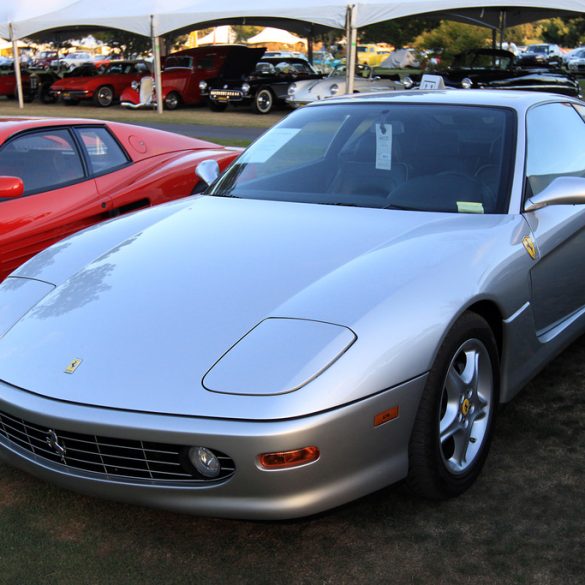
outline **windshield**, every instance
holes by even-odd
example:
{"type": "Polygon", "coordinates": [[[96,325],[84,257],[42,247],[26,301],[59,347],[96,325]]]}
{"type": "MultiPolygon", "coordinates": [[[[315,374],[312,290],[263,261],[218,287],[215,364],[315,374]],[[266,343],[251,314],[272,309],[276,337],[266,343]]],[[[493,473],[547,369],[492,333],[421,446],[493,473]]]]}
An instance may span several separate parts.
{"type": "Polygon", "coordinates": [[[493,69],[504,70],[510,68],[513,58],[512,54],[489,52],[470,52],[457,55],[454,60],[452,67],[454,69],[474,69],[495,70],[493,69]]]}
{"type": "Polygon", "coordinates": [[[193,64],[193,60],[192,57],[186,56],[169,56],[166,60],[164,67],[164,69],[179,68],[192,68],[193,64]]]}
{"type": "Polygon", "coordinates": [[[547,46],[545,45],[534,45],[528,47],[526,52],[529,53],[542,54],[546,54],[547,50],[547,46]]]}
{"type": "Polygon", "coordinates": [[[251,145],[213,187],[210,195],[350,206],[469,213],[506,213],[514,143],[515,113],[505,108],[406,104],[334,104],[297,110],[251,145]]]}

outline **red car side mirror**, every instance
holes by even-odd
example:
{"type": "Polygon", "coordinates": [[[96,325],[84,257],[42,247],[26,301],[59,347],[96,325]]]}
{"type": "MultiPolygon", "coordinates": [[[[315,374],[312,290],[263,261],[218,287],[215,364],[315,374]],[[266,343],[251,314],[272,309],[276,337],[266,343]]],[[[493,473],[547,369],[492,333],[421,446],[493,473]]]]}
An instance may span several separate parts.
{"type": "Polygon", "coordinates": [[[21,178],[17,177],[9,176],[0,176],[0,198],[16,198],[22,196],[24,192],[24,184],[21,178]]]}

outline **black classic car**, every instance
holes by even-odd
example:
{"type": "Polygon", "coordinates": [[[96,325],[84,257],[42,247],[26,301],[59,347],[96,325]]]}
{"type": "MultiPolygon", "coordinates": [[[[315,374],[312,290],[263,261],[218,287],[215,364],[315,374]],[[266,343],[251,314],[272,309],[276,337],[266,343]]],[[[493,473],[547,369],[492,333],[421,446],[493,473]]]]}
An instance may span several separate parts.
{"type": "Polygon", "coordinates": [[[580,96],[579,84],[573,76],[558,69],[543,67],[537,68],[520,66],[513,53],[504,50],[482,49],[474,49],[462,53],[456,56],[451,67],[444,71],[435,72],[435,74],[441,76],[446,87],[469,89],[474,88],[482,88],[516,90],[529,90],[558,93],[571,96],[580,96]]]}
{"type": "Polygon", "coordinates": [[[264,57],[265,48],[258,49],[247,49],[245,55],[241,55],[239,61],[234,61],[224,67],[219,77],[213,79],[200,82],[199,86],[202,94],[207,96],[209,107],[215,111],[224,111],[229,104],[240,105],[251,105],[253,110],[259,114],[268,114],[277,103],[286,103],[288,86],[293,82],[310,79],[319,79],[324,76],[317,72],[306,59],[299,57],[264,57]]]}

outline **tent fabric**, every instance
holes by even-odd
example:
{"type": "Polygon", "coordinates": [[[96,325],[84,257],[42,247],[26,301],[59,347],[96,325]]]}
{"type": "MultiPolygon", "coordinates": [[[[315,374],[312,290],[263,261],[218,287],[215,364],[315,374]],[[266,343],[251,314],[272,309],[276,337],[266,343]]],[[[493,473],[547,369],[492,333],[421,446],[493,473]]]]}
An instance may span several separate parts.
{"type": "MultiPolygon", "coordinates": [[[[10,23],[15,24],[31,18],[36,18],[55,11],[60,11],[75,2],[75,0],[44,0],[40,3],[39,0],[3,0],[0,3],[0,37],[10,39],[10,23]]],[[[14,33],[16,38],[21,38],[27,35],[18,35],[15,29],[14,33]]]]}
{"type": "Polygon", "coordinates": [[[175,0],[171,3],[166,0],[99,0],[47,0],[44,10],[26,10],[16,7],[23,3],[33,6],[34,0],[3,0],[11,9],[0,8],[0,35],[8,36],[8,23],[12,23],[16,38],[22,38],[45,30],[78,26],[90,26],[119,29],[145,36],[159,36],[192,25],[195,29],[197,24],[231,18],[283,18],[312,23],[331,28],[344,28],[346,3],[339,0],[297,0],[294,5],[281,7],[272,0],[248,0],[244,6],[237,0],[175,0]]]}
{"type": "Polygon", "coordinates": [[[214,28],[215,29],[197,41],[198,46],[218,44],[233,44],[236,38],[236,34],[230,26],[225,25],[214,28]]]}
{"type": "Polygon", "coordinates": [[[263,31],[252,37],[247,40],[247,44],[279,43],[290,45],[295,45],[299,43],[307,44],[307,40],[299,37],[284,30],[270,27],[266,27],[263,31]]]}
{"type": "MultiPolygon", "coordinates": [[[[249,0],[243,5],[240,0],[175,0],[171,3],[167,0],[99,0],[20,0],[2,0],[0,7],[0,36],[10,38],[9,23],[12,24],[15,38],[22,38],[45,30],[78,26],[90,26],[119,29],[147,36],[152,32],[157,36],[198,24],[233,18],[282,18],[334,28],[344,28],[348,4],[355,5],[353,26],[359,28],[375,23],[397,18],[436,12],[456,12],[463,9],[497,8],[500,4],[486,0],[298,0],[287,5],[269,0],[249,0]]],[[[581,13],[585,12],[585,0],[512,0],[504,3],[506,7],[528,9],[546,9],[581,13]]]]}
{"type": "Polygon", "coordinates": [[[409,16],[441,11],[457,12],[457,9],[482,8],[496,8],[500,6],[514,8],[525,8],[529,9],[538,8],[549,9],[557,11],[585,12],[585,0],[514,0],[502,3],[485,0],[404,0],[400,1],[388,0],[356,0],[353,25],[358,28],[379,22],[409,16]]]}

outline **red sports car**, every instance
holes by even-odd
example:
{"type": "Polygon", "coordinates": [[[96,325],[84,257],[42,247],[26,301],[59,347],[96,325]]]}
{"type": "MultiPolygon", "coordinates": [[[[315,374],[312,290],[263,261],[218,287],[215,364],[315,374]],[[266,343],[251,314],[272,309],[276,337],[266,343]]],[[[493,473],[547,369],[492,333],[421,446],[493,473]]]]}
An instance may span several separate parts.
{"type": "Polygon", "coordinates": [[[107,107],[113,104],[115,100],[119,98],[123,90],[134,81],[138,81],[144,76],[151,73],[145,61],[113,61],[107,64],[102,72],[97,68],[89,68],[86,76],[66,77],[54,83],[51,87],[52,94],[63,99],[64,103],[75,104],[82,100],[92,100],[96,106],[107,107]]]}
{"type": "Polygon", "coordinates": [[[0,282],[17,267],[42,249],[77,231],[107,219],[141,208],[163,203],[201,191],[204,186],[195,175],[196,165],[206,159],[216,159],[222,171],[238,155],[241,149],[228,149],[212,143],[152,129],[132,125],[94,120],[23,118],[0,118],[0,282]]]}

